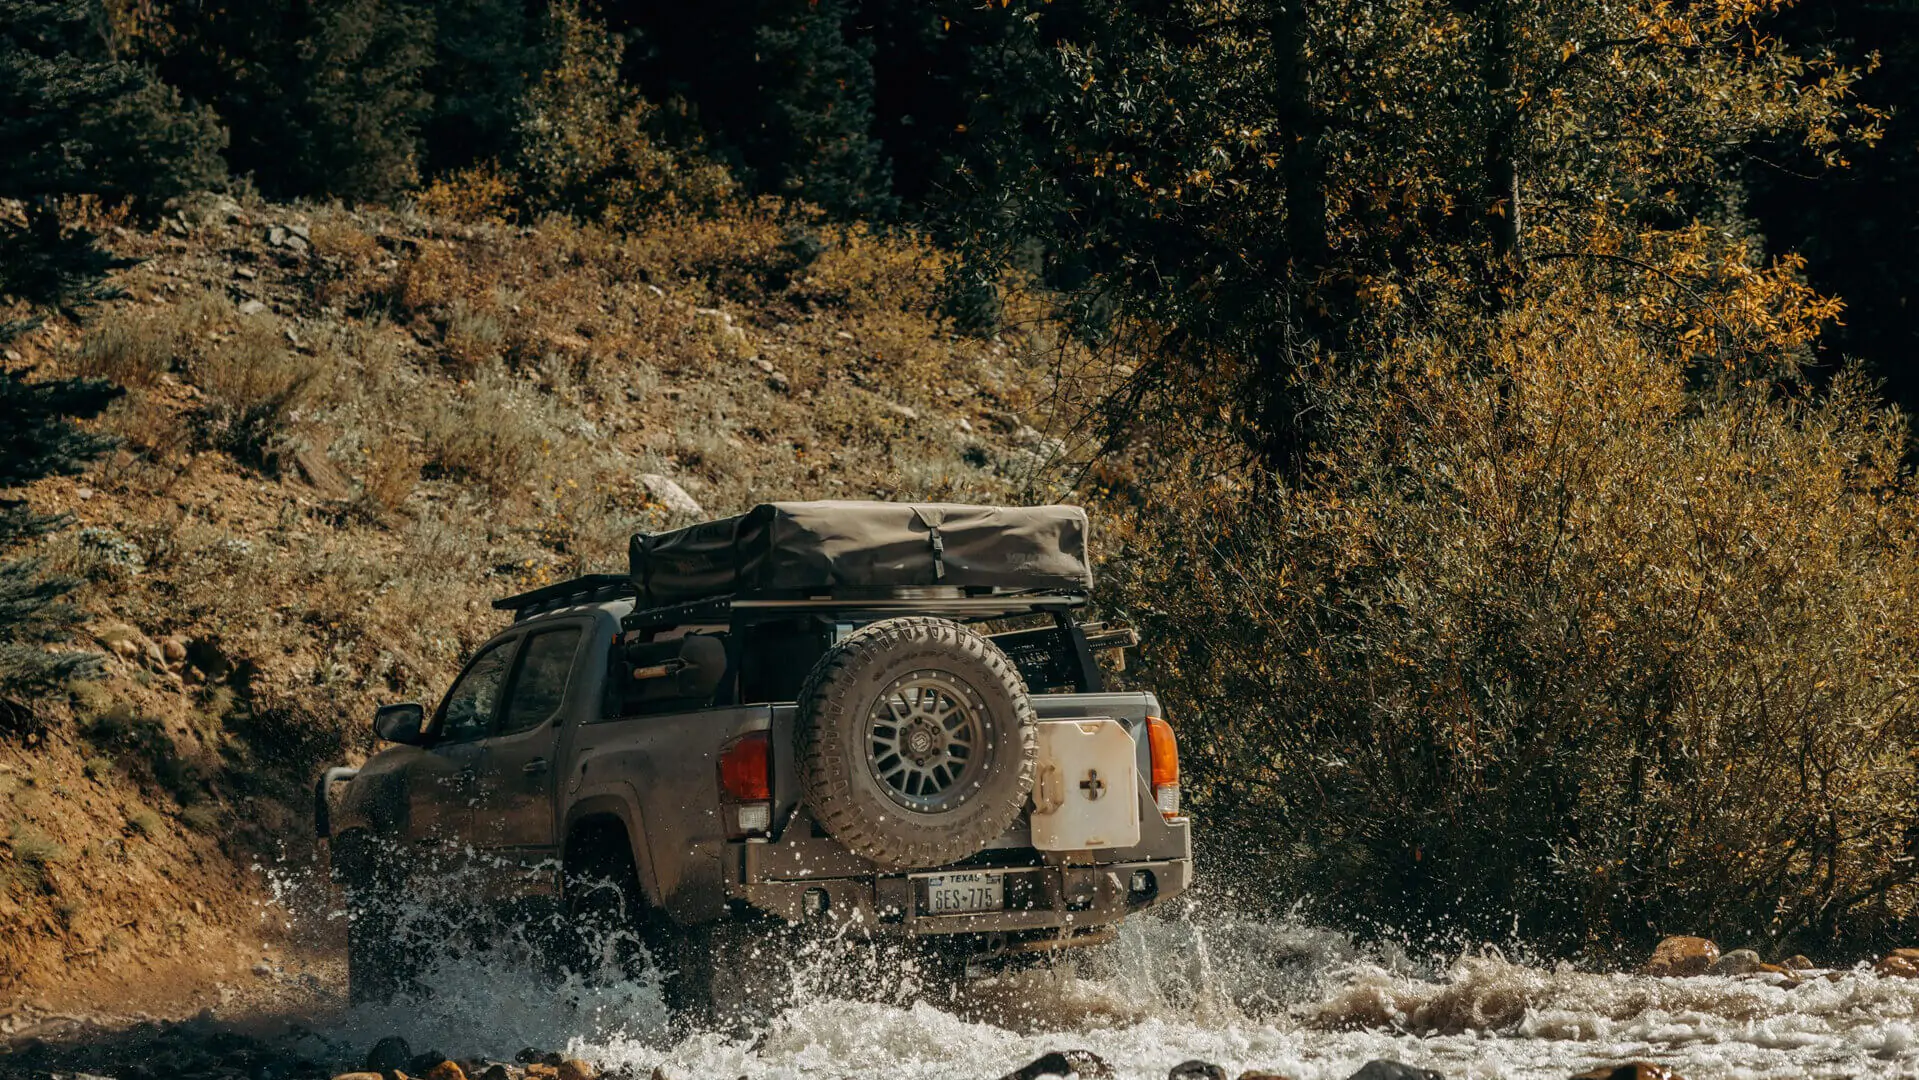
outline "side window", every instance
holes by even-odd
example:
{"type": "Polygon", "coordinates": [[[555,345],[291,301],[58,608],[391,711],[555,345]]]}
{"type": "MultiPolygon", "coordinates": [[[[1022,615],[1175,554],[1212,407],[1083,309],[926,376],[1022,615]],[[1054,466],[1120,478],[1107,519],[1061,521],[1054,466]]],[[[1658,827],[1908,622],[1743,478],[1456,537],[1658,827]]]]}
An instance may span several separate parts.
{"type": "Polygon", "coordinates": [[[530,637],[519,661],[519,668],[500,729],[503,735],[529,730],[546,721],[560,708],[582,631],[578,626],[539,633],[530,637]]]}
{"type": "Polygon", "coordinates": [[[471,739],[485,734],[497,710],[515,641],[510,640],[495,645],[480,654],[449,692],[441,708],[438,727],[440,738],[447,740],[471,739]]]}

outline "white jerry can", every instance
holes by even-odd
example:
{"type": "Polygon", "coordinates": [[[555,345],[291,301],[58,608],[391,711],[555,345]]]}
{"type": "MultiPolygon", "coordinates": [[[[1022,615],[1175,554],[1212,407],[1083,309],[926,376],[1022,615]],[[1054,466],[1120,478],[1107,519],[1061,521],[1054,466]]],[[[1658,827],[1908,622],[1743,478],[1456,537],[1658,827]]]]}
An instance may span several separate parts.
{"type": "Polygon", "coordinates": [[[1031,832],[1033,846],[1040,850],[1075,851],[1136,845],[1140,839],[1135,741],[1122,724],[1111,718],[1041,721],[1037,726],[1037,751],[1031,832]]]}

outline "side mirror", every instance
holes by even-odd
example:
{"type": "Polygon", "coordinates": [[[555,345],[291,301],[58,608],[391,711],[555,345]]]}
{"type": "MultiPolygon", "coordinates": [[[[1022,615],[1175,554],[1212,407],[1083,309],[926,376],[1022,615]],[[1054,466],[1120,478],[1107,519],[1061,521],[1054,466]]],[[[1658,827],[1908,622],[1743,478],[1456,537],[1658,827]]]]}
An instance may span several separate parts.
{"type": "Polygon", "coordinates": [[[408,702],[384,705],[377,709],[373,721],[373,728],[378,738],[391,742],[414,745],[423,744],[426,715],[424,707],[420,703],[408,702]]]}

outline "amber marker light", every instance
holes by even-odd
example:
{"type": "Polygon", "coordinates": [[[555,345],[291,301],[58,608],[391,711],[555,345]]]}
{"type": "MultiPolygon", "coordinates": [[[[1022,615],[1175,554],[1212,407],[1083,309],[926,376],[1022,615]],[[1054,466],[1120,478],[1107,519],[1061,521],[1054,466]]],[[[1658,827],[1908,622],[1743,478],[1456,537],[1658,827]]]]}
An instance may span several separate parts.
{"type": "Polygon", "coordinates": [[[1161,717],[1149,716],[1147,720],[1152,789],[1155,803],[1164,817],[1170,819],[1180,815],[1180,774],[1177,741],[1171,725],[1161,717]]]}

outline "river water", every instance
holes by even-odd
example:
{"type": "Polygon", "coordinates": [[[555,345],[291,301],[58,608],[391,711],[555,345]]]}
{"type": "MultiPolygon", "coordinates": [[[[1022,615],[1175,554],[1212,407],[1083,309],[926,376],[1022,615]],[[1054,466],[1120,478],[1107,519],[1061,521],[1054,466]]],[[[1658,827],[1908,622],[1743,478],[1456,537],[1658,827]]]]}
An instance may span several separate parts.
{"type": "Polygon", "coordinates": [[[1160,1080],[1175,1063],[1199,1057],[1228,1069],[1280,1072],[1296,1080],[1344,1080],[1369,1059],[1386,1058],[1439,1071],[1449,1078],[1564,1078],[1598,1065],[1641,1059],[1664,1063],[1686,1078],[1919,1076],[1919,982],[1877,977],[1861,967],[1788,987],[1774,977],[1661,979],[1530,965],[1484,950],[1447,960],[1422,961],[1353,945],[1336,933],[1291,923],[1206,915],[1193,903],[1181,914],[1135,920],[1117,943],[1091,950],[1068,966],[1001,977],[944,1000],[922,1001],[885,961],[850,945],[831,960],[766,955],[759,963],[798,965],[801,987],[790,1007],[753,1034],[668,1035],[665,1012],[649,980],[556,989],[499,955],[451,960],[429,979],[435,993],[427,1000],[336,1014],[323,1034],[338,1046],[364,1046],[383,1035],[402,1033],[415,1048],[505,1058],[530,1045],[659,1078],[991,1080],[1051,1050],[1091,1049],[1128,1078],[1160,1080]],[[871,993],[849,994],[820,988],[822,966],[861,968],[871,993]]]}

